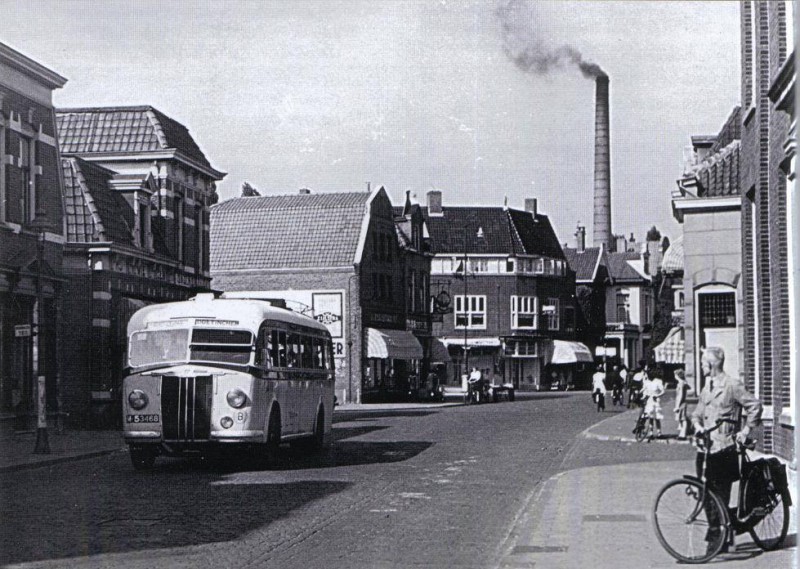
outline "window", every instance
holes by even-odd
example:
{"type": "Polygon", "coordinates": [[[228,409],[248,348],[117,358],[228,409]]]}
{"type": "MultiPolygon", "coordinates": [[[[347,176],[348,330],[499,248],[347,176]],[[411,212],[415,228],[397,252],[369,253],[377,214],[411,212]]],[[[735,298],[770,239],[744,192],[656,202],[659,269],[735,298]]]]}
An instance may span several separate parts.
{"type": "Polygon", "coordinates": [[[205,245],[204,241],[205,237],[205,233],[203,225],[203,211],[202,206],[196,206],[195,211],[195,228],[197,243],[197,260],[196,265],[198,273],[205,271],[205,245]]]}
{"type": "Polygon", "coordinates": [[[34,219],[36,211],[36,202],[35,187],[32,176],[32,151],[33,147],[31,141],[25,137],[20,137],[19,141],[19,159],[23,197],[23,222],[30,222],[34,219]]]}
{"type": "Polygon", "coordinates": [[[560,300],[557,298],[548,298],[547,315],[547,324],[548,330],[559,330],[560,326],[560,300]]]}
{"type": "Polygon", "coordinates": [[[469,270],[474,273],[485,273],[489,271],[489,259],[471,259],[470,261],[469,270]]]}
{"type": "Polygon", "coordinates": [[[455,297],[455,307],[454,312],[456,328],[462,328],[486,329],[486,296],[470,295],[466,297],[462,295],[455,297]]]}
{"type": "Polygon", "coordinates": [[[628,292],[618,292],[616,295],[616,310],[617,322],[624,323],[630,323],[630,297],[628,292]]]}
{"type": "MultiPolygon", "coordinates": [[[[794,7],[795,1],[784,1],[785,23],[786,51],[787,56],[791,54],[794,49],[794,7]]],[[[783,61],[785,61],[784,57],[783,61]]]]}
{"type": "Polygon", "coordinates": [[[509,258],[506,262],[506,272],[511,273],[515,272],[514,271],[514,260],[509,258]]]}
{"type": "Polygon", "coordinates": [[[174,216],[175,224],[175,235],[176,257],[180,263],[184,263],[184,204],[183,200],[180,196],[176,196],[174,208],[175,208],[174,216]]]}
{"type": "Polygon", "coordinates": [[[410,270],[407,285],[407,307],[410,312],[414,312],[416,307],[415,306],[415,299],[416,277],[416,273],[414,270],[410,270]]]}
{"type": "Polygon", "coordinates": [[[700,324],[703,328],[716,327],[736,327],[736,317],[735,292],[722,292],[720,293],[707,293],[698,295],[699,301],[699,310],[700,324]]]}
{"type": "Polygon", "coordinates": [[[137,194],[137,199],[136,203],[138,208],[137,217],[138,244],[142,249],[151,250],[151,227],[150,212],[149,197],[145,194],[144,198],[143,198],[137,194]]]}
{"type": "Polygon", "coordinates": [[[534,329],[538,328],[538,298],[534,296],[517,296],[511,296],[511,327],[515,329],[534,329]]]}
{"type": "Polygon", "coordinates": [[[534,271],[536,274],[540,274],[544,273],[544,259],[540,258],[536,258],[538,259],[534,259],[534,271]]]}
{"type": "Polygon", "coordinates": [[[270,345],[272,361],[273,366],[282,367],[287,367],[287,336],[285,331],[272,330],[271,335],[271,343],[270,345]]]}

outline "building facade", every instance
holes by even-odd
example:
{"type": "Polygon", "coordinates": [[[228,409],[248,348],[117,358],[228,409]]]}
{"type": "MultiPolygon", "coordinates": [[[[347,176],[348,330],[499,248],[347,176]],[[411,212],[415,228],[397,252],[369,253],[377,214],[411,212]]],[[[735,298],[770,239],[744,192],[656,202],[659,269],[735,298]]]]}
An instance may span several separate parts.
{"type": "Polygon", "coordinates": [[[700,358],[705,347],[716,346],[723,348],[726,354],[725,371],[736,378],[742,371],[742,349],[745,327],[742,320],[743,296],[741,240],[742,230],[740,209],[742,204],[739,180],[740,164],[740,110],[737,106],[729,116],[718,135],[692,136],[692,151],[687,157],[683,173],[672,196],[673,214],[683,228],[683,254],[685,369],[687,383],[698,392],[704,383],[700,369],[700,358]]]}
{"type": "Polygon", "coordinates": [[[62,311],[63,284],[62,261],[64,238],[64,210],[61,195],[62,184],[55,115],[52,99],[53,91],[64,86],[66,79],[4,44],[0,44],[0,411],[16,414],[19,427],[28,427],[35,418],[37,385],[44,377],[48,410],[57,410],[62,377],[58,353],[62,349],[58,332],[62,311]]]}
{"type": "Polygon", "coordinates": [[[441,191],[430,191],[424,212],[434,255],[431,271],[432,292],[434,296],[444,291],[452,298],[452,313],[443,315],[440,322],[434,323],[433,333],[447,345],[454,364],[448,383],[459,385],[470,368],[475,367],[497,383],[511,383],[518,389],[541,389],[549,385],[550,378],[547,367],[552,363],[556,341],[574,341],[576,319],[574,302],[575,276],[569,267],[547,216],[538,212],[536,199],[526,200],[525,211],[502,207],[443,207],[441,191]]]}
{"type": "Polygon", "coordinates": [[[209,251],[209,207],[217,201],[216,184],[225,174],[213,168],[185,127],[153,107],[66,108],[57,112],[66,212],[67,241],[64,255],[65,291],[63,329],[64,377],[71,387],[63,397],[64,408],[73,423],[99,427],[113,427],[119,421],[119,390],[123,373],[127,322],[136,310],[148,304],[184,300],[199,292],[210,290],[209,251]]]}
{"type": "Polygon", "coordinates": [[[212,236],[211,263],[214,287],[230,295],[286,301],[287,307],[306,312],[327,325],[334,339],[336,360],[336,392],[340,403],[407,396],[411,385],[426,367],[425,359],[430,348],[426,298],[429,290],[428,259],[414,247],[424,232],[414,220],[422,220],[411,211],[400,214],[402,230],[398,230],[393,207],[384,188],[370,192],[313,194],[306,189],[295,195],[243,197],[223,202],[212,209],[212,236]],[[409,242],[401,247],[400,239],[406,237],[407,230],[409,242]]]}
{"type": "Polygon", "coordinates": [[[741,213],[742,282],[744,298],[743,376],[747,385],[765,404],[763,438],[764,451],[776,453],[795,464],[795,422],[798,369],[797,328],[797,293],[798,207],[794,165],[796,126],[794,111],[794,36],[796,32],[796,7],[794,2],[775,2],[750,1],[741,3],[742,154],[741,185],[744,197],[741,213]]]}

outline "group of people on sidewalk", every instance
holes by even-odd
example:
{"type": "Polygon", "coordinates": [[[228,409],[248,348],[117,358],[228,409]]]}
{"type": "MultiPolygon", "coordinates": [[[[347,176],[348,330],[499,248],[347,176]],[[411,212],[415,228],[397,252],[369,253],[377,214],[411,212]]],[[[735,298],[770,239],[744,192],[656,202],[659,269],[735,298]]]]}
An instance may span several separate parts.
{"type": "MultiPolygon", "coordinates": [[[[627,386],[628,395],[627,408],[644,405],[644,416],[653,423],[655,436],[660,437],[663,414],[660,401],[667,389],[661,377],[651,371],[646,362],[641,361],[638,369],[631,373],[623,366],[613,364],[607,374],[604,365],[599,365],[593,377],[592,386],[592,396],[598,412],[605,411],[605,399],[607,391],[611,390],[613,406],[624,405],[624,390],[627,386]]],[[[688,434],[687,397],[689,388],[682,370],[676,370],[675,377],[677,381],[674,413],[679,426],[678,439],[685,440],[688,434]]]]}

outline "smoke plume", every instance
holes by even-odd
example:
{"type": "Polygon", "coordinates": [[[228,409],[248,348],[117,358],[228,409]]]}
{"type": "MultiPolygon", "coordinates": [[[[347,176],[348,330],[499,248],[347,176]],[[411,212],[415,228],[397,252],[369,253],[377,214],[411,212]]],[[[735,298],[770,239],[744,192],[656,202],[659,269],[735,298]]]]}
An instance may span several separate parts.
{"type": "Polygon", "coordinates": [[[510,0],[501,4],[496,11],[501,26],[503,49],[506,54],[522,72],[545,75],[556,69],[572,65],[577,67],[586,78],[594,79],[606,75],[599,65],[586,60],[576,48],[566,44],[559,47],[553,47],[536,37],[534,16],[531,5],[523,0],[510,0]]]}

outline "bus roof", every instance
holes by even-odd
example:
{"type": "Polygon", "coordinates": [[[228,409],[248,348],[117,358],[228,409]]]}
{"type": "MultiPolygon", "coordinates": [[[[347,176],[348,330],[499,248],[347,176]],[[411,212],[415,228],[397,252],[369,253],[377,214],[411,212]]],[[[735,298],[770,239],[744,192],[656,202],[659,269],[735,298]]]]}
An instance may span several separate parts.
{"type": "Polygon", "coordinates": [[[278,320],[327,332],[327,328],[313,318],[285,309],[276,307],[263,300],[214,298],[213,294],[200,294],[188,300],[151,305],[138,310],[129,321],[127,329],[129,335],[134,332],[145,329],[150,323],[173,321],[183,319],[197,319],[236,322],[238,327],[256,331],[263,320],[278,320]]]}

